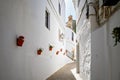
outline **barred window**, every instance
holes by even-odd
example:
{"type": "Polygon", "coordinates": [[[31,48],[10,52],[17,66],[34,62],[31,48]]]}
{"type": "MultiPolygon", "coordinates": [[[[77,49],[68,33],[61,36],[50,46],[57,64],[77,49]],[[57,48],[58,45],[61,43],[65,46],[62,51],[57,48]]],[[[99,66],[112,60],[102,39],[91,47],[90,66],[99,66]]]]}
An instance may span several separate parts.
{"type": "Polygon", "coordinates": [[[59,2],[59,13],[61,16],[61,6],[59,2]]]}
{"type": "Polygon", "coordinates": [[[72,31],[72,41],[74,41],[74,33],[72,31]]]}
{"type": "Polygon", "coordinates": [[[47,27],[50,31],[50,14],[46,9],[45,14],[45,23],[46,29],[47,27]]]}

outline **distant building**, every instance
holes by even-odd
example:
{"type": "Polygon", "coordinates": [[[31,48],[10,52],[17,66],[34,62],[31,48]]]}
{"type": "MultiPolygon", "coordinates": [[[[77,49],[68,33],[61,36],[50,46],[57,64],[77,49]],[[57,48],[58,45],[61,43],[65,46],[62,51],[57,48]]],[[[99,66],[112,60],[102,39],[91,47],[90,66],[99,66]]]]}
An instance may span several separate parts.
{"type": "Polygon", "coordinates": [[[68,18],[68,20],[66,24],[68,24],[66,26],[72,29],[72,24],[73,18],[72,20],[72,16],[71,14],[68,18]]]}
{"type": "Polygon", "coordinates": [[[75,20],[74,21],[71,14],[68,18],[68,21],[66,22],[65,33],[66,47],[67,52],[67,56],[73,60],[77,59],[76,58],[76,37],[75,30],[76,26],[75,23],[76,25],[75,20]]]}
{"type": "Polygon", "coordinates": [[[68,21],[66,23],[66,27],[67,27],[71,28],[75,33],[76,31],[76,20],[73,20],[73,19],[71,14],[69,17],[68,15],[68,21]]]}

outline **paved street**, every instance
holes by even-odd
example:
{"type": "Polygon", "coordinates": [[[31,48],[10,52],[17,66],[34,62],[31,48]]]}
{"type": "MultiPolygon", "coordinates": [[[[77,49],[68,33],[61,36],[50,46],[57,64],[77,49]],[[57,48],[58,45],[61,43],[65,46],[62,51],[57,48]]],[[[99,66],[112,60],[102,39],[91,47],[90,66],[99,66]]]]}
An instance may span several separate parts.
{"type": "Polygon", "coordinates": [[[56,72],[51,76],[46,80],[81,80],[78,74],[76,74],[76,71],[75,66],[76,68],[75,62],[71,63],[70,63],[66,65],[56,72]]]}

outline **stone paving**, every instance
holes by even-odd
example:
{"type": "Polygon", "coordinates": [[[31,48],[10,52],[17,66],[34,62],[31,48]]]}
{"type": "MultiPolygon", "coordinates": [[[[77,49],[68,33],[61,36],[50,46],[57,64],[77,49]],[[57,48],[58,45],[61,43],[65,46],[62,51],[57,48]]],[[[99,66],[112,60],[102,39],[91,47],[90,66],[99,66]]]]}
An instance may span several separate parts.
{"type": "Polygon", "coordinates": [[[83,80],[78,76],[80,75],[76,73],[76,69],[75,66],[76,68],[76,63],[74,62],[72,63],[70,63],[64,66],[59,70],[52,75],[48,78],[45,80],[83,80]]]}

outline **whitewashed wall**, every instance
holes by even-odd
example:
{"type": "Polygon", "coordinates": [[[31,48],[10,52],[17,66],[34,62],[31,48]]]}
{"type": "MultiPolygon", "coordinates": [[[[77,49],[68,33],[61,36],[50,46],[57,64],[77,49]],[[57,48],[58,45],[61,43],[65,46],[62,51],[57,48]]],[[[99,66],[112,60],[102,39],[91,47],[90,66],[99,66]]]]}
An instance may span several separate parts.
{"type": "Polygon", "coordinates": [[[67,55],[72,55],[72,59],[73,57],[75,61],[76,57],[76,36],[75,32],[71,29],[67,27],[65,27],[65,40],[66,44],[65,42],[65,47],[68,52],[67,55]],[[73,34],[73,41],[72,38],[72,32],[73,34]],[[69,54],[69,52],[70,52],[70,53],[69,54]]]}
{"type": "Polygon", "coordinates": [[[76,40],[76,36],[75,32],[71,29],[67,27],[65,27],[65,39],[70,41],[74,43],[75,45],[76,40]],[[72,38],[72,32],[73,34],[73,41],[72,38]]]}
{"type": "Polygon", "coordinates": [[[91,66],[90,68],[91,64],[91,25],[89,20],[87,19],[86,18],[86,10],[85,1],[81,0],[83,1],[80,1],[80,5],[78,6],[78,10],[81,10],[77,12],[78,16],[78,20],[76,30],[77,28],[77,38],[79,45],[79,53],[76,54],[79,54],[79,69],[81,70],[79,70],[81,78],[84,80],[90,80],[91,74],[91,66]],[[81,13],[81,17],[80,15],[81,13]]]}
{"type": "Polygon", "coordinates": [[[91,68],[90,70],[91,66],[90,68],[91,62],[91,36],[90,29],[91,31],[90,25],[88,20],[86,20],[86,21],[83,25],[82,27],[81,25],[79,36],[79,47],[80,45],[79,52],[79,59],[80,63],[79,61],[80,66],[79,64],[80,70],[80,76],[85,80],[90,80],[91,68]]]}
{"type": "Polygon", "coordinates": [[[107,25],[107,30],[109,30],[108,33],[108,40],[109,40],[108,44],[109,50],[108,48],[109,52],[107,53],[111,53],[112,59],[111,58],[112,64],[112,80],[120,80],[120,68],[119,70],[120,66],[120,62],[119,64],[120,58],[119,59],[120,55],[120,43],[117,43],[119,44],[115,47],[113,47],[114,43],[114,41],[111,35],[113,28],[117,27],[115,26],[120,26],[120,8],[110,19],[108,24],[107,25]]]}
{"type": "Polygon", "coordinates": [[[92,32],[91,45],[92,49],[91,47],[92,53],[91,51],[92,55],[92,58],[91,56],[92,61],[90,62],[92,62],[91,67],[92,71],[91,69],[91,80],[120,80],[120,62],[119,64],[120,59],[119,56],[120,58],[120,53],[119,48],[120,50],[120,44],[119,44],[115,47],[113,47],[114,43],[114,39],[112,37],[112,33],[111,35],[113,28],[117,27],[115,26],[120,26],[120,10],[119,10],[109,18],[108,22],[107,22],[102,26],[96,30],[97,31],[92,32]]]}
{"type": "MultiPolygon", "coordinates": [[[[0,80],[44,80],[52,74],[57,70],[70,61],[67,57],[63,55],[63,52],[62,52],[58,55],[55,54],[57,50],[60,50],[60,48],[64,48],[63,42],[60,42],[58,38],[58,29],[59,27],[62,31],[64,28],[60,28],[62,24],[57,21],[59,21],[57,17],[55,16],[54,12],[55,12],[48,2],[47,1],[47,0],[6,0],[0,0],[0,80]],[[50,30],[48,30],[45,26],[45,13],[46,7],[50,13],[50,30]],[[22,35],[25,37],[25,41],[23,45],[23,47],[17,47],[16,44],[16,37],[20,35],[22,35]],[[40,48],[40,47],[44,49],[42,55],[37,56],[37,49],[40,48]],[[53,51],[51,52],[48,50],[49,44],[53,44],[54,46],[53,51]]],[[[58,5],[54,6],[57,7],[58,7],[58,5]]],[[[56,0],[55,0],[56,2],[58,1],[56,0]]]]}
{"type": "Polygon", "coordinates": [[[105,54],[106,56],[105,52],[105,48],[104,50],[105,46],[105,37],[104,28],[102,27],[103,28],[99,28],[99,30],[97,30],[90,35],[92,36],[91,43],[91,56],[92,54],[91,59],[91,80],[97,80],[95,79],[102,80],[107,80],[105,79],[106,77],[106,73],[105,75],[106,67],[105,69],[106,63],[105,54]]]}

